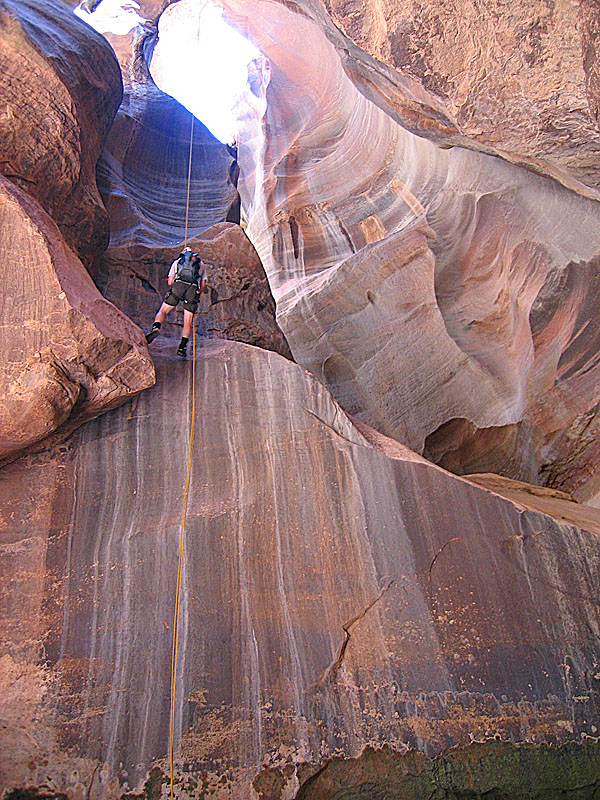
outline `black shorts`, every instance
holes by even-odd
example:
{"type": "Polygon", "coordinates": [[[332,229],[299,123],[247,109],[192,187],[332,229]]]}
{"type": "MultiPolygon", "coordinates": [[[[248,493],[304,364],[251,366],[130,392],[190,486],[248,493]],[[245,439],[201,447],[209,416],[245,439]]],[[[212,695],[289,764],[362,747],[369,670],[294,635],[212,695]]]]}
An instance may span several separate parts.
{"type": "Polygon", "coordinates": [[[198,285],[194,283],[192,284],[177,280],[176,279],[163,299],[165,304],[176,307],[181,300],[183,303],[184,309],[189,311],[193,314],[197,311],[199,295],[198,292],[198,285]]]}

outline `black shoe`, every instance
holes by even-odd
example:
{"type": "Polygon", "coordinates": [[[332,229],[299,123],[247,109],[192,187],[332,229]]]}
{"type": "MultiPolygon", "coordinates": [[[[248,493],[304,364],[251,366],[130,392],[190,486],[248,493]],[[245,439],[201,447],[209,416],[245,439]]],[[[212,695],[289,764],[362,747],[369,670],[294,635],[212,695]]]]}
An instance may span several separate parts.
{"type": "Polygon", "coordinates": [[[177,355],[181,357],[186,358],[187,356],[187,350],[186,345],[182,345],[180,344],[177,350],[177,355]]]}
{"type": "Polygon", "coordinates": [[[149,345],[157,336],[158,336],[160,332],[160,328],[159,327],[155,327],[153,326],[146,336],[146,340],[149,345]]]}

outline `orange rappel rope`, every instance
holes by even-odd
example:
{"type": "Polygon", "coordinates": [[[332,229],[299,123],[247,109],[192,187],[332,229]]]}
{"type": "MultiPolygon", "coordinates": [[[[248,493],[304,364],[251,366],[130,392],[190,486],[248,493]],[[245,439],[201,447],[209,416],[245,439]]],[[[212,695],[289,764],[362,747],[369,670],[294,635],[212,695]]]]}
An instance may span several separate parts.
{"type": "MultiPolygon", "coordinates": [[[[181,516],[176,589],[173,629],[171,675],[170,706],[170,745],[169,749],[170,763],[170,796],[173,800],[174,764],[175,714],[179,618],[186,520],[191,473],[195,426],[195,315],[192,321],[192,378],[191,401],[191,418],[186,476],[181,516]]],[[[184,248],[187,244],[192,158],[194,117],[192,113],[190,137],[185,226],[184,248]]]]}

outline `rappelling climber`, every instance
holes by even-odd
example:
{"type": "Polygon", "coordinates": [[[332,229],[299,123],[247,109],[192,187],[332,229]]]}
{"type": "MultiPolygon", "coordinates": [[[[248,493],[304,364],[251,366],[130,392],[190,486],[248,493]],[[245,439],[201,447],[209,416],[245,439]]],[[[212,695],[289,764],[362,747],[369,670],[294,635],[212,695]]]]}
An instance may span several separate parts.
{"type": "Polygon", "coordinates": [[[206,270],[198,254],[187,245],[172,263],[169,271],[167,281],[170,287],[156,315],[151,329],[146,336],[147,343],[151,343],[160,333],[161,324],[165,321],[166,315],[182,301],[184,309],[184,319],[182,337],[177,350],[178,355],[185,358],[187,354],[187,344],[192,331],[193,316],[197,309],[200,296],[206,289],[206,270]]]}

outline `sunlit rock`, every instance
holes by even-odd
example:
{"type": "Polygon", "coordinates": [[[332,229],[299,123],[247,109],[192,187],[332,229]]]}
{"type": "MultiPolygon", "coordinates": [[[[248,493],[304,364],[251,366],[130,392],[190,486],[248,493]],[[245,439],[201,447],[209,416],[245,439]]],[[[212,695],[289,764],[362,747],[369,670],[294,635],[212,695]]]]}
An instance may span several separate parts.
{"type": "Polygon", "coordinates": [[[463,144],[499,154],[507,159],[553,177],[578,192],[598,199],[600,190],[598,106],[599,101],[597,41],[598,29],[598,8],[595,2],[587,0],[576,6],[567,2],[537,4],[522,0],[507,5],[501,0],[481,4],[468,0],[457,6],[433,0],[416,4],[407,0],[385,0],[380,3],[349,4],[340,0],[324,3],[331,17],[327,30],[337,27],[339,33],[330,35],[348,65],[349,74],[358,73],[368,95],[413,131],[428,136],[427,124],[397,105],[394,89],[387,90],[386,67],[392,68],[392,84],[412,79],[431,96],[423,101],[433,111],[442,108],[452,125],[435,131],[438,139],[463,144]],[[372,65],[346,44],[340,32],[376,60],[372,65]]]}
{"type": "Polygon", "coordinates": [[[231,21],[249,34],[268,60],[251,79],[240,114],[240,190],[249,233],[265,265],[278,305],[278,318],[296,359],[326,383],[349,411],[417,450],[426,451],[458,471],[505,470],[515,477],[557,483],[551,469],[554,458],[572,466],[562,478],[585,498],[589,474],[568,431],[581,429],[585,415],[594,415],[598,399],[596,291],[600,245],[600,206],[554,182],[496,158],[462,148],[444,149],[403,129],[359,92],[346,73],[338,52],[312,21],[274,3],[239,4],[232,0],[227,5],[231,21]],[[429,228],[427,249],[417,261],[411,245],[424,224],[429,228]],[[454,438],[455,425],[463,419],[462,444],[454,438]],[[487,451],[486,460],[472,463],[470,453],[487,451]]]}

